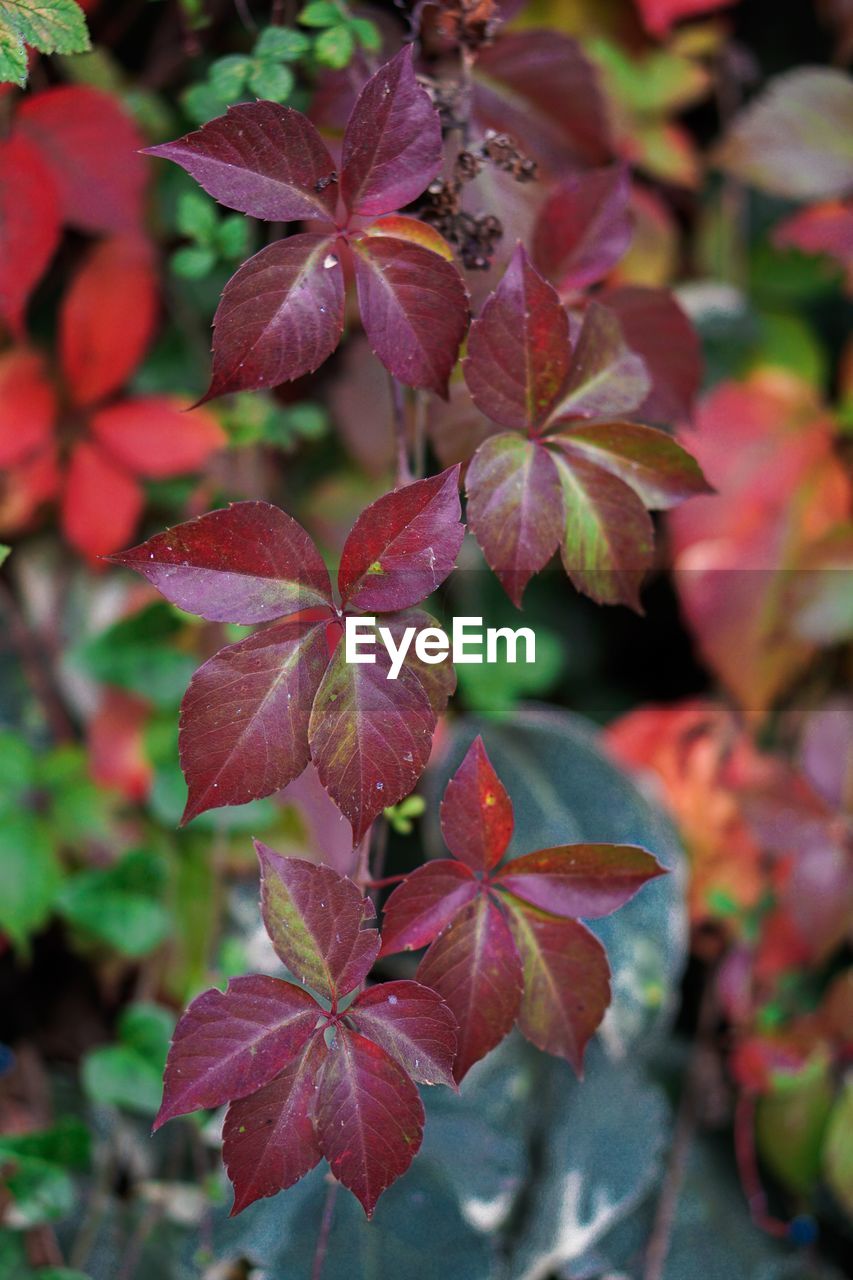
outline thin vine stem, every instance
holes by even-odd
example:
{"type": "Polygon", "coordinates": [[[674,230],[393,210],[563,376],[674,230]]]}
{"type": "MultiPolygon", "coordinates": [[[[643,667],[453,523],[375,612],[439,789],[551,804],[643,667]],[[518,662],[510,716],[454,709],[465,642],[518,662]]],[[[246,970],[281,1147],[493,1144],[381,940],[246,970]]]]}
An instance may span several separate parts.
{"type": "Polygon", "coordinates": [[[336,1179],[330,1178],[325,1201],[316,1244],[311,1276],[311,1280],[321,1280],[327,1254],[339,1184],[336,1179]]]}

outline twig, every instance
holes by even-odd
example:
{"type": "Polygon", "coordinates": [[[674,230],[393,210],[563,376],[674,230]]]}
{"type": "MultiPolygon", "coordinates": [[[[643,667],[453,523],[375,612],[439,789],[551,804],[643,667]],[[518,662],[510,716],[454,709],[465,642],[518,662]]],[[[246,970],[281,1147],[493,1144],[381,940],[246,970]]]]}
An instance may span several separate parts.
{"type": "Polygon", "coordinates": [[[414,478],[410,468],[407,450],[406,429],[406,410],[402,385],[397,379],[389,374],[393,409],[393,421],[396,439],[397,455],[397,461],[396,482],[398,487],[410,483],[414,478]]]}
{"type": "Polygon", "coordinates": [[[311,1280],[321,1280],[329,1242],[339,1184],[336,1179],[332,1179],[329,1183],[317,1240],[311,1276],[311,1280]]]}

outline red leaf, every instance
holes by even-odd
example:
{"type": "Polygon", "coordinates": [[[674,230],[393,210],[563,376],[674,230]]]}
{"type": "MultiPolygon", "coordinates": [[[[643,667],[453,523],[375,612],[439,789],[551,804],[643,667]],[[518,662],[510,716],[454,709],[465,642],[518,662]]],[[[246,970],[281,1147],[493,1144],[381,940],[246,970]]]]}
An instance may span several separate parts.
{"type": "Polygon", "coordinates": [[[38,149],[56,184],[62,220],[87,231],[118,232],[138,228],[142,219],[144,190],[147,178],[147,165],[139,153],[145,142],[134,121],[113,96],[97,89],[81,85],[55,87],[23,99],[17,111],[17,125],[38,149]]]}
{"type": "Polygon", "coordinates": [[[385,495],[364,509],[344,544],[338,576],[338,583],[343,603],[368,613],[402,609],[423,600],[441,584],[452,570],[464,535],[459,496],[459,470],[458,465],[436,476],[414,482],[385,495]]]}
{"type": "Polygon", "coordinates": [[[38,152],[26,138],[13,135],[0,143],[0,319],[17,339],[22,335],[24,311],[31,291],[41,278],[58,244],[60,233],[58,198],[53,181],[38,152]]]}
{"type": "Polygon", "coordinates": [[[217,419],[203,408],[187,413],[181,401],[164,397],[145,397],[125,400],[94,413],[90,423],[91,432],[115,458],[136,475],[148,478],[164,478],[198,470],[214,452],[226,444],[227,438],[217,419]]]}
{"type": "Polygon", "coordinates": [[[514,820],[512,804],[487,755],[482,739],[478,736],[470,746],[461,764],[447,785],[440,809],[441,830],[446,844],[451,853],[475,871],[486,872],[497,866],[506,850],[513,832],[514,820]]]}
{"type": "Polygon", "coordinates": [[[511,932],[498,907],[484,894],[459,911],[427,951],[417,971],[418,981],[438,992],[456,1017],[459,1028],[459,1046],[453,1071],[458,1084],[473,1064],[484,1056],[508,1034],[518,1013],[522,990],[522,967],[511,932]]]}
{"type": "Polygon", "coordinates": [[[560,543],[564,525],[560,480],[551,456],[539,442],[507,433],[486,439],[477,451],[467,472],[468,516],[470,526],[488,562],[512,601],[520,608],[523,594],[530,577],[545,565],[560,543]]]}
{"type": "Polygon", "coordinates": [[[153,771],[145,750],[145,732],[151,713],[150,705],[143,699],[119,689],[107,689],[99,708],[87,724],[87,741],[89,768],[92,779],[99,787],[117,789],[128,799],[137,803],[145,799],[151,786],[153,771]]]}
{"type": "Polygon", "coordinates": [[[414,1080],[427,1084],[443,1084],[456,1088],[452,1072],[457,1045],[456,1023],[452,1013],[437,993],[416,982],[396,981],[377,985],[362,993],[348,1010],[348,1015],[357,1030],[392,1056],[414,1080]]]}
{"type": "Polygon", "coordinates": [[[337,347],[343,330],[344,310],[344,274],[334,252],[335,236],[302,234],[272,243],[244,263],[226,284],[214,318],[212,382],[203,400],[238,390],[272,387],[314,371],[337,347]]]}
{"type": "Polygon", "coordinates": [[[853,274],[853,202],[831,201],[804,209],[787,218],[775,228],[772,237],[774,245],[781,248],[793,247],[804,253],[826,255],[836,260],[845,271],[849,289],[853,274]]]}
{"type": "Polygon", "coordinates": [[[561,447],[567,456],[582,456],[630,486],[648,509],[668,509],[693,496],[712,492],[695,460],[667,434],[656,429],[625,422],[573,424],[560,438],[561,447]]]}
{"type": "Polygon", "coordinates": [[[299,981],[328,999],[337,1000],[348,994],[363,981],[375,961],[379,946],[379,934],[374,927],[362,928],[367,904],[355,884],[327,867],[296,858],[284,858],[256,840],[255,846],[261,865],[261,907],[265,927],[280,959],[299,981]]]}
{"type": "Polygon", "coordinates": [[[61,480],[56,449],[52,446],[10,469],[4,470],[0,467],[0,531],[5,534],[16,533],[29,526],[41,506],[57,496],[61,480]]]}
{"type": "Polygon", "coordinates": [[[214,511],[152,537],[147,542],[110,558],[115,562],[140,573],[177,607],[214,621],[254,624],[315,607],[331,605],[331,585],[326,567],[308,535],[292,517],[268,503],[247,501],[214,511]]]}
{"type": "Polygon", "coordinates": [[[652,35],[658,37],[665,37],[673,25],[682,19],[708,13],[731,5],[736,0],[636,0],[646,30],[652,35]]]}
{"type": "Polygon", "coordinates": [[[642,358],[628,348],[619,320],[614,311],[593,301],[585,313],[573,354],[570,372],[552,416],[554,420],[577,418],[613,418],[632,413],[643,403],[650,390],[650,382],[642,358]]]}
{"type": "Polygon", "coordinates": [[[564,296],[597,282],[609,272],[627,250],[632,234],[632,223],[629,211],[630,182],[627,170],[619,165],[602,169],[576,173],[563,180],[551,193],[539,213],[533,237],[533,257],[537,266],[564,296]]]}
{"type": "Polygon", "coordinates": [[[286,619],[219,651],[195,672],[182,702],[179,739],[181,764],[189,789],[182,825],[209,809],[246,802],[278,791],[298,776],[309,762],[308,727],[313,702],[327,664],[326,622],[286,619]]]}
{"type": "Polygon", "coordinates": [[[518,1025],[523,1034],[540,1049],[567,1059],[578,1075],[582,1075],[584,1051],[589,1040],[600,1024],[610,1000],[610,971],[604,947],[585,926],[574,920],[560,920],[508,901],[511,929],[523,964],[524,988],[518,1013],[518,1025]]]}
{"type": "Polygon", "coordinates": [[[156,275],[154,271],[150,246],[139,235],[127,234],[102,241],[93,248],[63,300],[59,318],[59,341],[62,370],[72,399],[76,405],[92,405],[122,387],[141,361],[152,336],[158,304],[156,275]]]}
{"type": "Polygon", "coordinates": [[[359,238],[352,246],[358,297],[363,323],[371,348],[388,370],[406,385],[429,389],[446,398],[448,383],[468,321],[467,292],[456,265],[418,244],[389,236],[372,235],[359,238]]]}
{"type": "Polygon", "coordinates": [[[418,85],[412,66],[413,49],[409,44],[368,80],[358,97],[347,125],[343,140],[341,192],[348,209],[360,215],[377,215],[393,211],[409,203],[423,192],[440,167],[442,158],[441,129],[438,114],[425,90],[418,85]]]}
{"type": "Polygon", "coordinates": [[[300,219],[333,219],[337,200],[334,161],[312,122],[299,111],[266,100],[232,106],[226,113],[180,139],[146,149],[148,154],[171,160],[187,171],[218,203],[264,220],[285,222],[300,219]]]}
{"type": "Polygon", "coordinates": [[[250,1096],[231,1103],[225,1118],[222,1153],[228,1175],[234,1187],[233,1216],[255,1201],[290,1187],[313,1168],[322,1157],[314,1130],[313,1112],[316,1093],[315,1079],[325,1057],[325,1048],[321,1035],[314,1035],[306,1046],[271,1082],[250,1096]]]}
{"type": "Polygon", "coordinates": [[[510,861],[496,876],[495,882],[530,904],[554,915],[573,917],[596,918],[608,915],[626,903],[650,880],[666,873],[654,856],[641,848],[629,845],[593,844],[578,844],[540,850],[510,861]]]}
{"type": "Polygon", "coordinates": [[[618,317],[626,341],[631,350],[641,356],[651,383],[651,390],[636,411],[642,418],[664,423],[680,422],[690,417],[702,378],[702,360],[699,338],[692,324],[669,290],[627,286],[605,291],[601,298],[618,317]]]}
{"type": "Polygon", "coordinates": [[[64,534],[71,545],[92,560],[105,556],[129,541],[142,513],[144,502],[143,494],[136,482],[123,468],[114,463],[97,445],[83,441],[75,446],[72,453],[62,502],[61,521],[64,534]]]}
{"type": "Polygon", "coordinates": [[[155,1131],[173,1117],[196,1110],[217,1107],[231,1100],[247,1096],[273,1079],[307,1042],[322,1010],[308,993],[288,982],[262,975],[231,978],[225,993],[213,988],[196,998],[182,1016],[175,1030],[166,1065],[163,1102],[154,1124],[155,1131]]]}
{"type": "Polygon", "coordinates": [[[483,413],[502,425],[517,429],[534,429],[545,420],[559,395],[568,374],[570,357],[568,317],[555,292],[528,261],[523,247],[519,244],[498,288],[488,299],[470,331],[464,374],[472,398],[483,413]]]}
{"type": "Polygon", "coordinates": [[[320,1079],[315,1122],[319,1145],[336,1178],[357,1196],[369,1219],[382,1192],[408,1169],[421,1144],[424,1118],[423,1108],[415,1085],[396,1062],[379,1046],[339,1024],[320,1079]]]}
{"type": "Polygon", "coordinates": [[[479,891],[479,883],[467,867],[449,859],[441,859],[419,866],[393,891],[384,907],[381,956],[407,950],[416,950],[432,942],[462,908],[474,900],[479,891]]]}
{"type": "Polygon", "coordinates": [[[0,354],[0,468],[14,467],[52,443],[56,412],[56,397],[52,386],[47,377],[42,358],[37,353],[22,349],[14,349],[0,354]]]}

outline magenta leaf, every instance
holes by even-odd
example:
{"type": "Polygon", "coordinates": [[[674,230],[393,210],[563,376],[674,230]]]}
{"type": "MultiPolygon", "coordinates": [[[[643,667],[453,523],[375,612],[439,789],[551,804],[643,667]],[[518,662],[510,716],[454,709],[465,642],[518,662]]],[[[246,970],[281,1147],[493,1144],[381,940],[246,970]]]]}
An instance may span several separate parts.
{"type": "Polygon", "coordinates": [[[373,352],[393,375],[406,385],[432,390],[444,398],[447,394],[448,383],[468,322],[467,291],[456,266],[441,255],[411,241],[385,235],[371,235],[359,238],[352,243],[357,292],[363,324],[373,352]]]}
{"type": "Polygon", "coordinates": [[[320,1009],[310,995],[292,984],[263,974],[232,978],[225,993],[214,988],[203,993],[192,1002],[177,1024],[166,1064],[163,1101],[154,1124],[155,1131],[171,1118],[195,1110],[217,1107],[232,1099],[242,1098],[268,1083],[300,1051],[316,1026],[320,1009]]]}
{"type": "Polygon", "coordinates": [[[531,576],[546,564],[559,545],[564,527],[559,476],[550,454],[538,441],[526,439],[517,434],[506,433],[488,438],[478,449],[467,472],[468,518],[470,526],[489,564],[512,601],[520,608],[524,590],[531,576]]]}
{"type": "Polygon", "coordinates": [[[510,891],[518,898],[553,915],[573,917],[596,918],[610,914],[630,900],[648,881],[667,873],[655,857],[644,849],[632,845],[580,844],[540,850],[512,860],[497,872],[494,883],[510,891]]]}
{"type": "Polygon", "coordinates": [[[180,139],[146,149],[146,153],[175,161],[221,204],[260,219],[283,222],[308,218],[333,220],[337,198],[335,164],[314,125],[301,112],[271,102],[262,101],[229,107],[228,112],[180,139]]]}
{"type": "Polygon", "coordinates": [[[514,827],[513,806],[488,757],[480,735],[470,746],[462,762],[446,788],[440,810],[441,831],[449,851],[474,871],[490,871],[499,863],[508,846],[514,827]]]}
{"type": "Polygon", "coordinates": [[[642,358],[628,348],[618,319],[614,312],[593,301],[585,313],[573,355],[571,370],[559,400],[552,414],[553,419],[618,417],[636,410],[650,391],[650,383],[642,358]]]}
{"type": "Polygon", "coordinates": [[[212,380],[203,400],[239,390],[273,387],[314,371],[337,347],[343,330],[344,310],[344,276],[335,249],[336,236],[305,233],[274,242],[246,261],[226,284],[214,320],[212,380]]]}
{"type": "Polygon", "coordinates": [[[384,908],[381,955],[387,955],[398,951],[419,949],[431,942],[461,909],[475,898],[479,891],[479,883],[467,866],[449,859],[440,859],[416,868],[390,896],[384,908]]]}
{"type": "Polygon", "coordinates": [[[539,1048],[568,1060],[578,1075],[582,1075],[585,1046],[600,1024],[610,1000],[610,972],[605,950],[599,941],[585,926],[574,920],[558,919],[509,900],[511,930],[522,961],[524,987],[518,1014],[518,1025],[523,1034],[539,1048]]]}
{"type": "Polygon", "coordinates": [[[316,1077],[325,1057],[325,1046],[321,1035],[314,1035],[302,1051],[269,1083],[252,1095],[232,1102],[228,1109],[223,1129],[223,1159],[234,1190],[233,1216],[255,1201],[291,1186],[312,1169],[322,1157],[314,1129],[313,1112],[316,1093],[316,1077]]]}
{"type": "Polygon", "coordinates": [[[480,315],[471,326],[464,368],[465,379],[473,399],[482,412],[505,427],[530,430],[545,420],[558,397],[569,370],[570,357],[568,317],[555,292],[530,264],[520,243],[499,286],[487,300],[480,315]]]}
{"type": "Polygon", "coordinates": [[[367,613],[403,609],[424,599],[441,584],[453,568],[464,534],[458,489],[459,466],[435,476],[414,482],[385,495],[365,509],[357,520],[344,545],[338,576],[338,583],[343,603],[367,613]]]}
{"type": "Polygon", "coordinates": [[[380,1046],[396,1060],[413,1079],[426,1084],[443,1084],[456,1088],[452,1072],[457,1045],[457,1031],[454,1016],[438,994],[414,981],[394,981],[375,986],[362,993],[347,1011],[348,1017],[357,1031],[380,1046]]]}
{"type": "Polygon", "coordinates": [[[566,457],[581,456],[615,476],[631,487],[648,509],[668,509],[693,496],[712,492],[697,462],[671,436],[660,430],[627,422],[575,423],[560,434],[560,445],[566,457]]]}
{"type": "Polygon", "coordinates": [[[341,192],[347,208],[358,215],[379,215],[401,208],[423,192],[440,167],[442,156],[441,130],[438,114],[425,90],[418,85],[412,65],[413,49],[408,45],[375,73],[364,86],[355,104],[344,134],[342,157],[341,192]]]}
{"type": "Polygon", "coordinates": [[[335,1177],[358,1197],[369,1219],[382,1192],[409,1167],[421,1144],[424,1119],[423,1107],[416,1086],[395,1060],[382,1047],[338,1024],[321,1076],[315,1114],[315,1127],[319,1145],[335,1177]]]}
{"type": "Polygon", "coordinates": [[[644,419],[662,423],[677,423],[689,418],[701,383],[702,361],[699,337],[691,322],[669,290],[628,286],[605,291],[601,300],[617,315],[628,346],[642,358],[651,381],[650,391],[636,412],[644,419]]]}
{"type": "Polygon", "coordinates": [[[179,739],[180,757],[189,792],[182,825],[208,809],[245,802],[280,790],[300,774],[309,761],[308,728],[314,698],[329,661],[325,620],[318,622],[295,618],[284,620],[216,653],[195,672],[182,702],[179,739]]]}
{"type": "Polygon", "coordinates": [[[630,184],[628,172],[624,167],[614,166],[574,174],[564,180],[552,191],[540,211],[533,236],[533,257],[537,266],[564,297],[601,280],[619,260],[627,249],[631,238],[632,229],[629,207],[630,184]]]}
{"type": "Polygon", "coordinates": [[[176,526],[127,551],[108,558],[145,576],[168,600],[180,608],[213,621],[250,625],[304,610],[332,604],[331,585],[327,569],[309,536],[296,521],[278,508],[264,502],[245,501],[215,511],[176,526]]]}
{"type": "Polygon", "coordinates": [[[328,868],[300,859],[283,857],[256,840],[255,846],[261,865],[261,906],[264,923],[277,954],[293,976],[312,990],[333,1001],[345,996],[362,982],[375,961],[380,944],[377,929],[362,926],[365,919],[365,900],[355,884],[328,868]]]}
{"type": "Polygon", "coordinates": [[[481,893],[476,900],[461,909],[432,944],[420,964],[417,973],[418,981],[438,992],[455,1016],[459,1029],[458,1049],[454,1067],[454,1077],[459,1084],[473,1064],[481,1059],[508,1034],[518,1013],[522,990],[522,966],[511,932],[501,912],[489,896],[481,893]]]}

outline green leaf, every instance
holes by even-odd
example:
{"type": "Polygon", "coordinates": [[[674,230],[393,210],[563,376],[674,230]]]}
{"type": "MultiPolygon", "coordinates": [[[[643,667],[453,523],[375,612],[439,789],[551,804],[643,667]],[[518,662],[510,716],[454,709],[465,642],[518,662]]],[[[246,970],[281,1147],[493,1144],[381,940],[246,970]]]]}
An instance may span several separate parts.
{"type": "Polygon", "coordinates": [[[9,731],[0,731],[0,809],[7,804],[19,805],[24,797],[26,791],[35,785],[36,775],[36,759],[31,747],[16,733],[9,731]]]}
{"type": "Polygon", "coordinates": [[[125,955],[136,957],[144,955],[160,944],[169,934],[171,922],[169,914],[157,897],[164,884],[163,865],[157,856],[143,849],[129,853],[114,867],[80,872],[65,883],[57,902],[58,911],[73,925],[125,955]]]}
{"type": "Polygon", "coordinates": [[[121,1042],[131,1048],[147,1061],[161,1069],[165,1066],[169,1044],[175,1023],[174,1017],[169,1010],[150,1002],[138,1002],[128,1006],[124,1011],[119,1022],[119,1035],[121,1042]]]}
{"type": "Polygon", "coordinates": [[[756,1137],[762,1158],[777,1177],[791,1190],[807,1196],[814,1188],[820,1169],[822,1144],[833,1100],[833,1092],[827,1069],[824,1063],[817,1071],[807,1070],[795,1080],[786,1081],[784,1087],[760,1098],[756,1109],[756,1137]]]}
{"type": "Polygon", "coordinates": [[[240,215],[227,216],[218,224],[215,234],[215,245],[222,258],[229,261],[244,257],[249,252],[250,235],[248,219],[240,215]]]}
{"type": "Polygon", "coordinates": [[[186,112],[194,122],[201,124],[223,113],[229,104],[209,83],[204,82],[189,86],[181,95],[181,102],[186,112]]]}
{"type": "Polygon", "coordinates": [[[0,82],[11,82],[21,87],[25,86],[27,74],[27,55],[23,40],[18,37],[13,30],[3,24],[0,17],[0,82]]]}
{"type": "Polygon", "coordinates": [[[250,73],[248,81],[249,87],[258,97],[280,103],[286,101],[292,92],[295,81],[292,71],[286,66],[269,61],[261,61],[256,63],[250,73]]]}
{"type": "Polygon", "coordinates": [[[836,1198],[849,1215],[853,1215],[853,1080],[848,1079],[839,1098],[834,1106],[828,1123],[822,1156],[824,1177],[836,1198]]]}
{"type": "Polygon", "coordinates": [[[213,62],[208,70],[208,81],[214,92],[227,102],[233,101],[242,93],[251,69],[251,59],[244,55],[235,54],[223,57],[213,62]]]}
{"type": "Polygon", "coordinates": [[[83,10],[72,0],[0,0],[0,79],[7,80],[23,85],[26,79],[26,57],[24,44],[44,53],[74,53],[86,51],[91,47],[83,10]]]}
{"type": "Polygon", "coordinates": [[[34,1157],[44,1161],[83,1171],[89,1165],[91,1150],[91,1135],[87,1126],[80,1120],[68,1115],[49,1129],[21,1134],[0,1135],[0,1159],[9,1156],[34,1157]]]}
{"type": "Polygon", "coordinates": [[[298,21],[304,25],[314,27],[327,27],[341,23],[343,15],[338,5],[330,2],[330,0],[313,0],[301,10],[298,16],[298,21]]]}
{"type": "Polygon", "coordinates": [[[7,935],[16,948],[24,948],[30,936],[47,922],[61,879],[61,871],[50,837],[43,824],[25,811],[6,815],[0,827],[0,930],[7,935]]]}
{"type": "MultiPolygon", "coordinates": [[[[17,1229],[25,1229],[42,1223],[55,1221],[65,1217],[73,1211],[75,1196],[72,1180],[64,1170],[56,1165],[36,1157],[13,1157],[9,1158],[10,1171],[4,1176],[4,1182],[13,1202],[4,1215],[5,1224],[17,1229]]],[[[0,1160],[5,1164],[5,1160],[0,1155],[0,1160]]]]}
{"type": "Polygon", "coordinates": [[[178,200],[176,215],[176,229],[184,236],[195,239],[204,244],[209,243],[216,230],[218,220],[215,203],[199,191],[182,192],[178,200]]]}
{"type": "Polygon", "coordinates": [[[11,547],[4,544],[0,544],[0,567],[4,564],[11,552],[11,547]]]}
{"type": "Polygon", "coordinates": [[[156,603],[122,620],[72,650],[72,660],[88,675],[97,681],[139,694],[158,706],[168,709],[178,703],[197,664],[192,656],[179,650],[174,643],[184,631],[181,621],[168,605],[156,603]]]}
{"type": "Polygon", "coordinates": [[[320,64],[333,69],[340,69],[348,65],[354,51],[354,38],[351,28],[345,24],[341,23],[322,32],[316,41],[314,49],[315,57],[320,64]]]}
{"type": "Polygon", "coordinates": [[[155,1115],[161,1102],[162,1080],[169,1040],[174,1024],[171,1014],[157,1006],[148,1004],[137,1004],[127,1007],[118,1025],[119,1043],[95,1049],[87,1055],[82,1066],[82,1079],[84,1090],[92,1102],[98,1105],[113,1105],[138,1114],[155,1115]]]}
{"type": "Polygon", "coordinates": [[[254,57],[263,59],[293,62],[306,55],[311,49],[312,39],[304,33],[289,27],[272,26],[262,31],[254,47],[254,57]]]}
{"type": "Polygon", "coordinates": [[[543,696],[549,693],[559,678],[565,665],[565,649],[562,641],[555,633],[536,627],[536,661],[532,663],[509,663],[506,659],[506,646],[498,646],[498,662],[481,664],[461,665],[457,668],[458,685],[468,710],[495,720],[505,720],[511,716],[520,700],[529,696],[543,696]]]}
{"type": "Polygon", "coordinates": [[[198,246],[183,246],[175,251],[170,260],[171,268],[176,275],[184,279],[201,280],[210,273],[216,264],[216,254],[210,249],[198,246]]]}
{"type": "Polygon", "coordinates": [[[368,19],[356,17],[349,20],[349,26],[360,45],[370,52],[380,52],[382,41],[381,34],[377,26],[368,19]]]}

